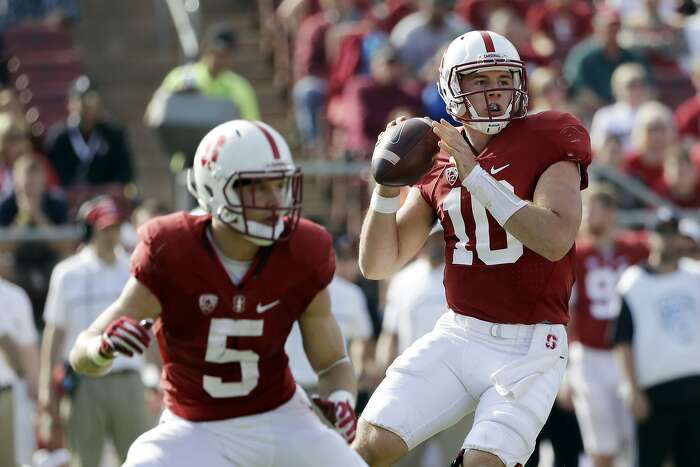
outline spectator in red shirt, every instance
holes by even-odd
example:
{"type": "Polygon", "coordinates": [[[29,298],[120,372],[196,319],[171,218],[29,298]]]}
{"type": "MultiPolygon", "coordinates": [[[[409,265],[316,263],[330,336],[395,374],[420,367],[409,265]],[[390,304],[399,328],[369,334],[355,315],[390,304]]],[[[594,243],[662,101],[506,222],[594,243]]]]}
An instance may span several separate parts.
{"type": "Polygon", "coordinates": [[[527,1],[521,0],[458,0],[455,6],[455,12],[462,17],[465,21],[473,26],[477,30],[487,29],[489,19],[493,12],[499,9],[506,8],[512,11],[521,18],[525,17],[528,6],[527,1]]]}
{"type": "Polygon", "coordinates": [[[654,188],[656,192],[665,197],[678,206],[682,208],[700,208],[700,178],[697,169],[686,150],[678,149],[669,154],[664,161],[662,178],[654,188]]]}
{"type": "Polygon", "coordinates": [[[566,55],[573,45],[589,35],[592,29],[592,10],[587,0],[545,0],[544,2],[533,4],[528,10],[526,21],[530,29],[534,34],[534,41],[544,43],[553,50],[552,57],[556,64],[561,64],[566,55]]]}
{"type": "MultiPolygon", "coordinates": [[[[370,63],[370,76],[358,76],[352,79],[345,88],[342,97],[343,118],[341,123],[344,142],[343,146],[345,158],[349,160],[365,160],[369,158],[378,136],[388,122],[399,115],[416,116],[421,109],[418,86],[412,89],[401,81],[407,69],[399,60],[398,51],[392,47],[386,46],[376,52],[370,63]]],[[[338,231],[347,231],[351,233],[359,233],[364,207],[368,203],[366,184],[356,177],[349,179],[339,177],[334,179],[332,191],[331,226],[338,231]]]]}
{"type": "Polygon", "coordinates": [[[688,142],[700,139],[700,56],[693,61],[691,78],[697,94],[689,98],[678,107],[675,112],[675,120],[680,134],[688,142]]]}
{"type": "Polygon", "coordinates": [[[417,114],[422,107],[416,90],[410,89],[402,82],[402,78],[405,73],[405,67],[399,60],[398,51],[392,47],[387,46],[378,51],[372,59],[369,76],[359,76],[353,79],[346,87],[343,98],[345,119],[344,123],[346,152],[354,158],[366,159],[370,155],[379,134],[385,127],[389,120],[389,116],[396,108],[406,108],[417,114]]]}
{"type": "Polygon", "coordinates": [[[676,136],[676,132],[672,112],[662,103],[655,101],[651,101],[640,106],[631,137],[633,150],[626,155],[626,159],[623,169],[626,173],[638,179],[651,188],[659,185],[663,176],[663,166],[667,155],[673,149],[676,136]]]}
{"type": "Polygon", "coordinates": [[[518,51],[521,59],[526,65],[528,72],[533,71],[535,67],[548,65],[550,61],[550,51],[538,49],[532,40],[532,35],[521,17],[509,8],[502,8],[493,12],[488,20],[487,29],[509,38],[518,51]]]}
{"type": "Polygon", "coordinates": [[[387,0],[376,5],[374,9],[376,15],[379,22],[379,28],[388,34],[403,18],[416,11],[415,2],[414,0],[387,0]]]}
{"type": "Polygon", "coordinates": [[[326,35],[334,23],[336,14],[333,10],[322,10],[303,19],[301,23],[295,38],[293,58],[293,70],[295,82],[293,89],[293,99],[297,126],[303,143],[310,146],[323,146],[324,134],[321,119],[327,94],[327,83],[329,70],[328,55],[326,48],[326,35]]]}
{"type": "Polygon", "coordinates": [[[294,63],[295,83],[293,87],[293,98],[297,125],[303,144],[315,151],[325,147],[325,129],[323,125],[323,117],[328,91],[329,63],[332,53],[327,47],[329,43],[329,33],[333,27],[343,22],[357,20],[362,12],[366,10],[366,4],[361,0],[349,1],[327,0],[322,3],[323,10],[307,17],[302,22],[295,38],[294,63]]]}

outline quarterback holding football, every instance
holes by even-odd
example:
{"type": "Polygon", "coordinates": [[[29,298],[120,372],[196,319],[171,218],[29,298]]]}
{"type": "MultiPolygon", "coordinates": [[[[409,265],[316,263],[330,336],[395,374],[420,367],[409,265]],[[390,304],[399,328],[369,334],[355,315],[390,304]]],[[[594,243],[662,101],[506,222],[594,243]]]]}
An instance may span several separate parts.
{"type": "Polygon", "coordinates": [[[80,373],[96,376],[107,372],[117,352],[128,355],[142,352],[149,344],[150,334],[140,320],[152,319],[163,363],[162,384],[166,409],[158,426],[142,435],[131,445],[125,467],[190,467],[196,465],[211,467],[362,466],[367,464],[346,444],[354,438],[356,425],[354,409],[356,381],[339,328],[330,311],[328,287],[336,266],[330,236],[325,229],[300,217],[302,179],[285,141],[277,131],[262,122],[235,120],[217,126],[204,137],[197,150],[187,186],[207,214],[198,216],[182,212],[153,219],[139,230],[140,241],[132,255],[132,275],[118,300],[105,310],[79,338],[71,354],[71,364],[80,373]],[[320,398],[314,400],[335,430],[326,427],[310,408],[310,403],[293,378],[283,346],[295,320],[300,325],[305,351],[319,379],[320,398]]]}
{"type": "MultiPolygon", "coordinates": [[[[566,329],[569,299],[574,277],[574,242],[581,220],[581,190],[587,186],[587,167],[592,159],[588,132],[577,119],[568,114],[551,111],[527,115],[527,73],[515,47],[505,37],[489,31],[472,31],[457,38],[449,45],[441,61],[438,87],[449,113],[464,126],[455,127],[444,121],[432,122],[432,129],[439,139],[433,166],[411,188],[402,206],[398,187],[378,182],[361,233],[360,268],[369,279],[387,279],[413,257],[425,241],[436,219],[443,227],[446,250],[444,282],[449,308],[430,333],[418,340],[393,362],[362,414],[353,446],[372,467],[389,465],[418,444],[474,412],[474,423],[453,466],[508,467],[524,465],[534,449],[535,441],[550,412],[564,374],[568,357],[566,329]]],[[[389,124],[402,126],[403,118],[389,124]]],[[[383,175],[392,178],[388,168],[383,175]]]]}

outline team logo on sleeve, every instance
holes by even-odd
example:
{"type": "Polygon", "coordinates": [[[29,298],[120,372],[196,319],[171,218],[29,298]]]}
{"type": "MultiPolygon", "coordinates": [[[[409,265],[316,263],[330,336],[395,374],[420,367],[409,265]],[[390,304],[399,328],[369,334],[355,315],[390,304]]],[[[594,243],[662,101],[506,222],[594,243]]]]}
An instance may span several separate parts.
{"type": "Polygon", "coordinates": [[[458,170],[456,167],[452,166],[453,167],[448,167],[445,171],[445,175],[446,179],[450,186],[454,186],[458,178],[458,170]]]}
{"type": "Polygon", "coordinates": [[[199,306],[202,313],[206,315],[210,314],[216,307],[218,303],[218,297],[213,294],[202,294],[199,298],[199,306]]]}
{"type": "Polygon", "coordinates": [[[586,136],[583,130],[579,127],[572,125],[563,127],[560,131],[560,135],[567,141],[575,144],[584,141],[586,136]]]}
{"type": "Polygon", "coordinates": [[[245,310],[246,300],[244,295],[239,294],[239,295],[234,296],[233,303],[233,308],[236,313],[241,313],[245,310]]]}

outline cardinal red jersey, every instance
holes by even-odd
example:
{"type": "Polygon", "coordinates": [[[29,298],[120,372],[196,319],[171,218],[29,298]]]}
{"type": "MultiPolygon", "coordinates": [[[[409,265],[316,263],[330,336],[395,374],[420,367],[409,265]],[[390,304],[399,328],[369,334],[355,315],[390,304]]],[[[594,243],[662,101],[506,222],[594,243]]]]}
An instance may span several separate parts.
{"type": "MultiPolygon", "coordinates": [[[[471,197],[469,191],[460,184],[456,169],[445,153],[439,153],[435,167],[417,184],[424,199],[435,211],[443,227],[446,246],[446,264],[444,282],[448,305],[457,313],[496,323],[514,323],[529,324],[547,321],[557,324],[568,322],[568,303],[574,276],[574,251],[573,247],[560,261],[551,262],[529,249],[502,228],[478,200],[471,197]]],[[[481,167],[523,199],[532,200],[538,180],[548,167],[560,161],[570,161],[579,165],[581,177],[581,190],[587,186],[587,167],[591,161],[590,140],[587,130],[572,115],[548,111],[510,122],[507,127],[491,139],[478,158],[481,167]]]]}
{"type": "Polygon", "coordinates": [[[232,282],[208,240],[206,232],[211,223],[211,216],[194,216],[183,212],[154,219],[140,230],[140,241],[132,257],[132,275],[152,291],[160,301],[162,312],[154,327],[163,361],[162,383],[165,405],[176,415],[192,421],[217,420],[259,413],[276,408],[291,398],[296,388],[283,346],[293,323],[307,307],[318,292],[327,287],[334,273],[335,261],[330,235],[320,226],[302,219],[291,239],[261,249],[238,287],[232,282]]]}
{"type": "Polygon", "coordinates": [[[579,341],[586,346],[601,349],[609,349],[613,347],[609,342],[609,326],[619,312],[619,307],[612,306],[617,296],[616,285],[623,271],[628,267],[646,259],[649,252],[645,236],[631,232],[619,234],[612,246],[605,250],[601,250],[588,241],[582,240],[577,241],[576,262],[576,278],[574,298],[572,305],[573,318],[569,328],[572,340],[579,341]]]}

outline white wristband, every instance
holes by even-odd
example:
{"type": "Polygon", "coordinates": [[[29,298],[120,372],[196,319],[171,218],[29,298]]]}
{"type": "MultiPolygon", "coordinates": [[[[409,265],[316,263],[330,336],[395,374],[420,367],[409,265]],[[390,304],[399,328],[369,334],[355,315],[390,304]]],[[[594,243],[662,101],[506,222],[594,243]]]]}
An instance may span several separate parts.
{"type": "Polygon", "coordinates": [[[101,336],[95,336],[88,341],[86,350],[88,358],[97,366],[103,368],[109,366],[114,360],[114,358],[105,357],[100,353],[101,343],[101,336]]]}
{"type": "Polygon", "coordinates": [[[527,205],[527,201],[520,198],[509,188],[492,177],[482,168],[477,164],[463,181],[463,186],[467,188],[472,196],[474,197],[488,210],[501,226],[504,226],[508,219],[519,210],[523,207],[527,205]]]}
{"type": "Polygon", "coordinates": [[[379,213],[386,214],[392,214],[396,213],[399,209],[401,204],[400,196],[392,197],[384,197],[380,195],[375,191],[374,191],[371,198],[370,207],[373,210],[379,213]]]}
{"type": "Polygon", "coordinates": [[[350,358],[346,355],[345,355],[339,359],[331,364],[327,367],[317,372],[317,376],[320,377],[327,373],[336,367],[344,363],[348,363],[351,364],[351,362],[350,358]]]}
{"type": "Polygon", "coordinates": [[[327,400],[336,403],[345,402],[349,402],[352,408],[355,408],[356,402],[355,397],[350,391],[339,389],[330,394],[327,400]]]}

